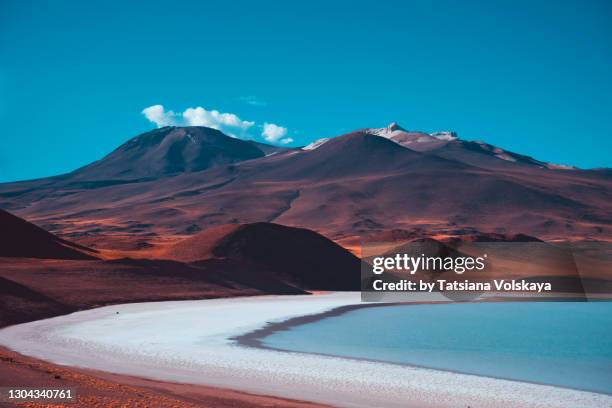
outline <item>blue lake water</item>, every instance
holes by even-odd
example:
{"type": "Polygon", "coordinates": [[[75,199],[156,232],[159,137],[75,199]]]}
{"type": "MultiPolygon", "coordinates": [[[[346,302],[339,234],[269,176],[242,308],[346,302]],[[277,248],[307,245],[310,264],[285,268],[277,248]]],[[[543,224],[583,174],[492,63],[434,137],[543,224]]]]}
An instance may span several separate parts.
{"type": "Polygon", "coordinates": [[[395,363],[408,364],[480,375],[561,386],[612,394],[612,302],[518,302],[514,303],[461,303],[430,305],[412,305],[363,308],[273,333],[262,340],[264,345],[278,349],[377,360],[395,363]]]}

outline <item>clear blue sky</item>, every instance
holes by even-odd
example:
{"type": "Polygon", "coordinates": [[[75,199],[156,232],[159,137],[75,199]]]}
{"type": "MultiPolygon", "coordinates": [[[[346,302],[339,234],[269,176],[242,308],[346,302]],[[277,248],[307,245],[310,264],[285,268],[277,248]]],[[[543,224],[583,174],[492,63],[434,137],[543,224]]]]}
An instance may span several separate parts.
{"type": "Polygon", "coordinates": [[[238,115],[243,120],[256,122],[249,131],[259,138],[264,121],[286,127],[294,145],[364,127],[380,127],[393,120],[408,128],[428,131],[457,130],[462,138],[481,140],[544,160],[587,167],[611,166],[612,141],[612,2],[608,0],[544,1],[311,1],[295,2],[239,1],[103,2],[87,1],[1,1],[0,8],[0,182],[60,174],[100,158],[131,137],[155,127],[140,113],[146,107],[158,104],[176,112],[198,106],[238,115]]]}

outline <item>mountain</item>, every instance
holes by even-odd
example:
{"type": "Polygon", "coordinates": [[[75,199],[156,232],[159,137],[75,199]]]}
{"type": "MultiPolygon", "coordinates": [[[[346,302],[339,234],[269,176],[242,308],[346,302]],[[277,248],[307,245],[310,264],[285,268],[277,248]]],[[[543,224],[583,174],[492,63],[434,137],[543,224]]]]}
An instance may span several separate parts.
{"type": "Polygon", "coordinates": [[[456,133],[449,131],[435,132],[431,134],[419,131],[407,131],[396,123],[392,123],[385,128],[372,128],[363,130],[368,133],[384,137],[410,149],[421,152],[428,152],[435,155],[479,167],[497,169],[515,170],[525,166],[529,166],[559,170],[576,170],[571,166],[559,165],[540,161],[528,156],[516,153],[479,141],[469,141],[460,139],[456,133]]]}
{"type": "Polygon", "coordinates": [[[228,137],[218,130],[204,127],[164,127],[140,135],[131,139],[102,159],[78,170],[70,175],[70,180],[128,180],[154,178],[186,172],[196,172],[216,166],[233,163],[265,156],[265,152],[259,148],[267,145],[251,143],[236,138],[228,137]]]}
{"type": "Polygon", "coordinates": [[[212,228],[199,233],[172,246],[161,256],[184,262],[195,262],[213,259],[220,259],[242,264],[244,270],[258,271],[257,276],[264,274],[300,288],[311,289],[336,290],[359,289],[360,260],[337,244],[321,235],[306,229],[288,227],[272,223],[261,223],[225,225],[212,228]]]}
{"type": "Polygon", "coordinates": [[[2,227],[0,234],[0,257],[46,258],[51,259],[95,259],[94,252],[90,249],[84,247],[62,239],[28,222],[5,211],[0,210],[0,224],[2,227]]]}
{"type": "Polygon", "coordinates": [[[261,144],[235,139],[208,128],[162,128],[137,137],[98,162],[66,175],[23,182],[0,184],[0,206],[24,217],[34,218],[46,229],[91,247],[124,251],[157,252],[183,238],[219,225],[270,222],[311,229],[338,242],[358,242],[360,237],[385,231],[422,229],[433,237],[497,234],[504,236],[523,234],[545,240],[612,240],[612,173],[607,169],[593,170],[563,169],[482,143],[465,141],[452,132],[425,133],[405,130],[395,123],[385,128],[360,130],[318,141],[302,149],[264,148],[261,144]],[[199,154],[174,155],[177,149],[163,148],[175,144],[194,148],[199,154]],[[199,142],[194,145],[188,135],[192,135],[199,142]]]}

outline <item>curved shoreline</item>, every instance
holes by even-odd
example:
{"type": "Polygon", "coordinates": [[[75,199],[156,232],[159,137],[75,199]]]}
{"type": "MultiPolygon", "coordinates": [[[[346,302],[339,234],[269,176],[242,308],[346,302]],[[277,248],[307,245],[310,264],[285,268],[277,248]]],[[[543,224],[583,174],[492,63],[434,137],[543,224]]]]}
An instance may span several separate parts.
{"type": "Polygon", "coordinates": [[[279,323],[294,318],[305,318],[342,307],[363,307],[358,294],[335,293],[311,296],[278,296],[116,305],[11,327],[0,330],[0,343],[20,353],[60,364],[179,383],[206,385],[241,390],[247,392],[349,407],[456,407],[461,405],[496,407],[601,407],[612,405],[612,398],[606,395],[429,369],[292,352],[281,352],[237,345],[234,339],[262,328],[271,323],[279,323]]]}
{"type": "MultiPolygon", "coordinates": [[[[598,392],[574,387],[558,385],[522,379],[521,380],[504,377],[472,373],[463,371],[410,363],[392,361],[353,356],[337,355],[327,353],[310,351],[303,351],[280,348],[264,344],[263,339],[275,333],[286,330],[296,326],[312,323],[331,317],[337,317],[355,310],[366,308],[402,306],[433,305],[446,302],[421,301],[423,302],[409,302],[371,303],[343,306],[314,315],[299,316],[280,322],[267,324],[261,328],[253,331],[230,339],[243,346],[285,353],[299,353],[327,357],[343,358],[352,360],[394,365],[422,369],[439,371],[464,375],[516,382],[577,391],[582,392],[591,392],[612,397],[612,393],[598,392]]],[[[480,303],[492,303],[499,300],[491,298],[480,303]]],[[[542,300],[535,301],[567,301],[565,300],[542,300]]]]}
{"type": "MultiPolygon", "coordinates": [[[[244,334],[229,339],[234,341],[238,344],[247,347],[251,347],[275,351],[294,352],[290,350],[285,350],[265,345],[262,341],[265,337],[274,333],[288,329],[295,326],[316,322],[329,317],[339,316],[354,310],[372,307],[384,307],[398,305],[398,303],[366,303],[360,304],[342,306],[316,314],[293,317],[284,321],[267,324],[260,328],[244,334]]],[[[305,353],[308,354],[313,354],[326,355],[317,353],[305,353]]],[[[423,303],[413,303],[416,304],[425,304],[423,303]]]]}

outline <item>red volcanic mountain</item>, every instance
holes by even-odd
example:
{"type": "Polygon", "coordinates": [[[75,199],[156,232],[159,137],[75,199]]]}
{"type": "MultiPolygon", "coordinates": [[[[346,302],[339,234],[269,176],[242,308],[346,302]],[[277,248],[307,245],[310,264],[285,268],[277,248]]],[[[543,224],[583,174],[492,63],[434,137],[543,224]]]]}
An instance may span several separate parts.
{"type": "Polygon", "coordinates": [[[182,241],[169,248],[162,257],[185,262],[194,262],[212,259],[221,259],[243,265],[235,269],[250,270],[257,270],[264,274],[271,275],[279,280],[301,288],[331,290],[359,289],[360,260],[332,241],[310,230],[288,227],[272,223],[261,223],[225,225],[211,228],[182,241]]]}
{"type": "Polygon", "coordinates": [[[483,143],[463,141],[451,132],[428,133],[407,131],[393,125],[383,129],[365,129],[315,143],[303,149],[284,149],[228,137],[215,130],[198,127],[157,129],[134,138],[103,159],[67,175],[44,179],[0,185],[0,206],[25,217],[34,217],[43,227],[87,245],[102,248],[139,249],[162,248],[170,242],[214,226],[240,223],[271,222],[314,230],[339,242],[353,242],[365,235],[397,229],[409,230],[420,229],[435,237],[462,236],[466,234],[525,234],[547,240],[612,240],[612,179],[610,171],[564,169],[483,143]]]}
{"type": "Polygon", "coordinates": [[[204,127],[164,127],[131,139],[102,159],[71,173],[70,180],[123,180],[153,178],[186,172],[196,172],[217,166],[265,156],[264,152],[255,144],[244,143],[244,141],[226,136],[218,130],[204,127]]]}
{"type": "Polygon", "coordinates": [[[95,251],[60,238],[28,222],[5,211],[0,210],[0,225],[3,229],[0,233],[0,257],[44,258],[51,259],[69,259],[73,260],[82,259],[95,259],[94,255],[95,251]]]}

